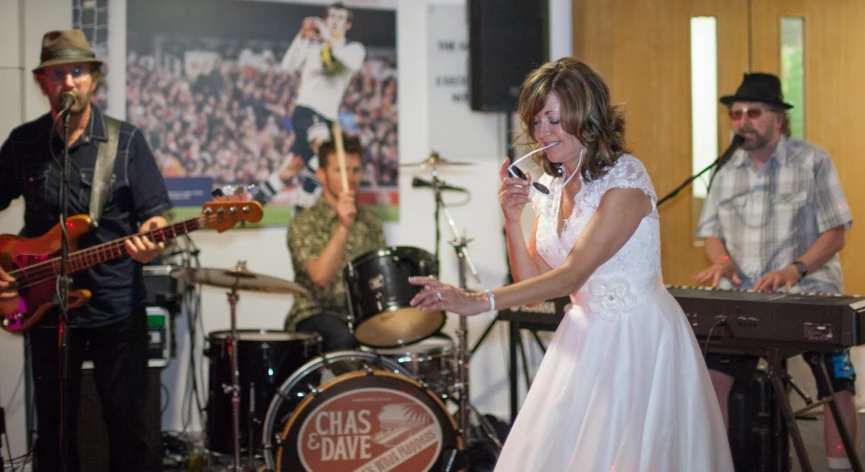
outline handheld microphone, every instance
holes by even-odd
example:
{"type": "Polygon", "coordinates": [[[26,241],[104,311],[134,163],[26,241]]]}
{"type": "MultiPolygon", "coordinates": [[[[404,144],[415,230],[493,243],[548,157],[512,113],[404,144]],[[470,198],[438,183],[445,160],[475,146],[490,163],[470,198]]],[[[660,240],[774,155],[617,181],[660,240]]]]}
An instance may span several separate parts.
{"type": "MultiPolygon", "coordinates": [[[[436,185],[439,189],[443,190],[454,191],[458,192],[467,193],[468,191],[467,189],[463,188],[440,183],[436,185]]],[[[412,183],[412,187],[431,187],[434,185],[430,182],[414,176],[412,183]]]]}
{"type": "Polygon", "coordinates": [[[75,104],[77,99],[75,94],[71,91],[66,91],[61,94],[61,108],[60,115],[65,114],[71,111],[71,109],[75,104]]]}

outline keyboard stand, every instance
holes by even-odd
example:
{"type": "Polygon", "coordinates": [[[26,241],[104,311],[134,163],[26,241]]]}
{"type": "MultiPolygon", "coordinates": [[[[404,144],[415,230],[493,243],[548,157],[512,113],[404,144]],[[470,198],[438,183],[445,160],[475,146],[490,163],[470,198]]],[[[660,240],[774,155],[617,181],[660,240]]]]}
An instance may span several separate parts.
{"type": "MultiPolygon", "coordinates": [[[[708,349],[715,352],[756,355],[766,359],[768,366],[767,376],[771,381],[792,442],[798,458],[802,472],[815,472],[811,464],[794,414],[792,410],[784,383],[786,373],[782,364],[784,360],[801,353],[786,350],[770,348],[748,348],[744,347],[728,348],[713,346],[708,349]]],[[[806,412],[828,402],[852,468],[856,472],[863,472],[862,466],[850,435],[834,401],[834,392],[824,363],[821,358],[816,360],[820,363],[822,373],[829,387],[831,396],[795,412],[799,414],[806,412]]],[[[814,360],[806,358],[807,363],[814,360]]]]}
{"type": "Polygon", "coordinates": [[[529,390],[532,381],[529,369],[525,346],[522,339],[521,330],[525,329],[531,332],[538,346],[545,355],[546,347],[541,340],[537,333],[539,331],[554,331],[555,327],[551,328],[548,324],[513,321],[509,321],[509,382],[511,423],[515,421],[519,408],[519,400],[518,373],[519,363],[517,359],[518,352],[522,361],[523,373],[527,391],[529,390]]]}

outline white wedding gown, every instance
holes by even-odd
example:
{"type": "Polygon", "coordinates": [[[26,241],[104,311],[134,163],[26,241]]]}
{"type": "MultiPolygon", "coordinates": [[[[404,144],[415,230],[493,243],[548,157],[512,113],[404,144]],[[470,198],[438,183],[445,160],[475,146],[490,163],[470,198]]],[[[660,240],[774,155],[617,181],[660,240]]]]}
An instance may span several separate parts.
{"type": "MultiPolygon", "coordinates": [[[[652,198],[653,212],[644,218],[633,236],[610,260],[601,266],[578,292],[570,295],[572,301],[547,351],[497,463],[496,472],[732,472],[733,468],[723,421],[698,344],[680,306],[662,284],[660,261],[659,219],[653,186],[640,160],[626,154],[598,181],[584,182],[571,217],[565,222],[561,237],[556,233],[560,200],[535,193],[532,204],[540,219],[536,237],[538,253],[554,268],[562,265],[579,235],[599,205],[604,192],[611,188],[639,188],[652,198]]],[[[547,187],[555,189],[562,181],[545,175],[547,187]]]]}

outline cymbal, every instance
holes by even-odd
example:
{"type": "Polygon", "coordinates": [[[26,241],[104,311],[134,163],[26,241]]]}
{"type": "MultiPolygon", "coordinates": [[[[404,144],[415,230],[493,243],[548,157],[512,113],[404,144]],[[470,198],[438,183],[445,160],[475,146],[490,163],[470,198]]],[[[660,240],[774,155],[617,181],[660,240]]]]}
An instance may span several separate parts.
{"type": "Polygon", "coordinates": [[[410,163],[400,164],[399,167],[411,167],[434,168],[453,166],[473,166],[475,163],[468,162],[450,161],[442,157],[434,150],[429,157],[417,163],[410,163]]]}
{"type": "Polygon", "coordinates": [[[298,294],[308,294],[307,289],[294,282],[269,276],[254,273],[246,269],[245,263],[239,263],[236,267],[229,269],[203,268],[181,268],[171,271],[171,277],[189,283],[202,284],[233,289],[269,293],[298,294]]]}

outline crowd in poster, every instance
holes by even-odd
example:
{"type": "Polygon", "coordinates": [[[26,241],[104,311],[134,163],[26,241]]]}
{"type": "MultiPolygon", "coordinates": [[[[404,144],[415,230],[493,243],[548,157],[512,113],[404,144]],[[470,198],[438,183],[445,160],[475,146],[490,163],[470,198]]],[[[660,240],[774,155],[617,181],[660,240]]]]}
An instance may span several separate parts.
{"type": "Polygon", "coordinates": [[[211,189],[229,185],[251,186],[255,198],[270,206],[268,224],[286,224],[291,209],[312,205],[321,191],[315,175],[317,144],[329,138],[335,121],[344,132],[360,136],[365,148],[361,203],[375,205],[385,218],[395,218],[397,205],[398,123],[395,10],[364,2],[362,8],[344,4],[215,0],[127,0],[127,53],[126,86],[127,120],[144,132],[178,205],[198,206],[198,200],[181,201],[188,196],[207,197],[211,189]]]}

